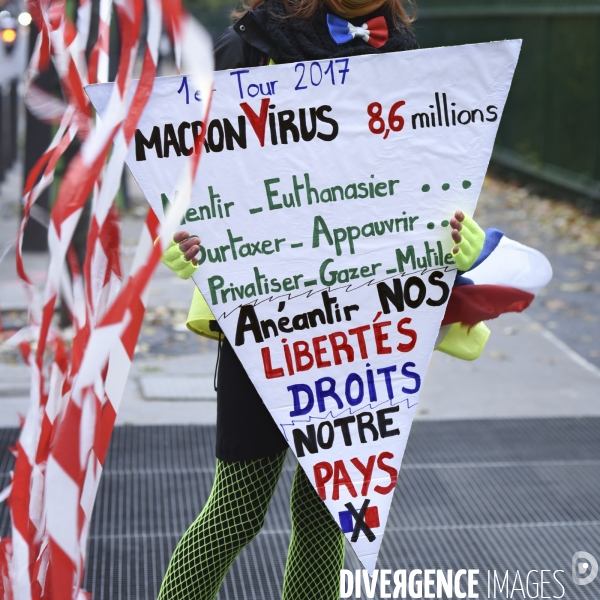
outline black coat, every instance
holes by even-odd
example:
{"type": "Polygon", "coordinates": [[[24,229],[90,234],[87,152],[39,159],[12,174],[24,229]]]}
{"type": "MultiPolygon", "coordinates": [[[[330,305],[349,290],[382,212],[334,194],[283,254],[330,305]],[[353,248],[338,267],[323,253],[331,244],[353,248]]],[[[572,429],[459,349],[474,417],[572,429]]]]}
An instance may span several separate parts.
{"type": "MultiPolygon", "coordinates": [[[[270,59],[279,64],[413,49],[417,48],[415,38],[405,26],[395,26],[385,7],[367,16],[349,20],[355,25],[361,25],[370,18],[384,16],[388,24],[389,40],[382,48],[375,49],[359,38],[338,47],[329,34],[326,22],[326,12],[322,11],[309,21],[292,18],[283,18],[285,9],[282,0],[265,0],[260,6],[249,11],[233,26],[228,28],[217,42],[214,49],[216,70],[236,69],[267,65],[270,59]]],[[[218,370],[217,403],[217,426],[216,457],[224,461],[253,460],[274,455],[286,449],[288,445],[282,433],[273,420],[229,342],[226,338],[223,343],[218,370]]]]}
{"type": "Polygon", "coordinates": [[[416,49],[418,46],[412,33],[405,25],[395,23],[385,6],[368,15],[348,20],[354,25],[360,26],[369,19],[383,15],[388,25],[389,39],[383,47],[376,49],[359,38],[338,46],[330,36],[326,22],[327,11],[321,11],[309,20],[286,17],[283,0],[266,0],[256,8],[247,12],[236,24],[228,28],[217,42],[214,49],[216,70],[243,68],[267,65],[270,58],[277,64],[312,60],[329,59],[368,54],[416,49]]]}

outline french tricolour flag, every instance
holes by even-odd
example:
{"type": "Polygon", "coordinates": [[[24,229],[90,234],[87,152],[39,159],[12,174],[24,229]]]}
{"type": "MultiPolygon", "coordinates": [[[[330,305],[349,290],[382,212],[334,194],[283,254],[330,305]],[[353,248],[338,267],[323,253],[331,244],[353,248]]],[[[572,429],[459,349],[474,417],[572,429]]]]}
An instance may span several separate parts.
{"type": "Polygon", "coordinates": [[[552,268],[547,258],[540,252],[508,238],[499,230],[487,229],[483,251],[475,264],[466,276],[460,272],[455,283],[442,324],[447,325],[458,322],[468,325],[495,318],[507,312],[520,312],[527,308],[541,289],[547,285],[552,277],[552,268]]]}

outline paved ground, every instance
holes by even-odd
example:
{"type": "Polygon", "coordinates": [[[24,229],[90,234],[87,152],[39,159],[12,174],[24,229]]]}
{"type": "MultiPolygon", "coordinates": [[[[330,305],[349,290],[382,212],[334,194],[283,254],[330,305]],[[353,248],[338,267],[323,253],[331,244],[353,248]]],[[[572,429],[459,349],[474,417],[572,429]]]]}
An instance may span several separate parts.
{"type": "MultiPolygon", "coordinates": [[[[576,586],[571,577],[572,554],[583,549],[596,557],[600,556],[600,444],[598,418],[582,419],[527,419],[420,421],[413,426],[398,481],[378,563],[379,569],[453,569],[479,569],[478,597],[523,600],[516,571],[525,585],[528,571],[530,597],[535,597],[541,569],[555,571],[564,588],[564,600],[597,600],[600,596],[600,577],[588,586],[576,586]],[[491,594],[487,593],[487,571],[491,571],[491,594]],[[496,595],[493,590],[494,570],[499,576],[496,595]],[[509,586],[500,591],[507,569],[509,586]]],[[[105,464],[91,525],[84,588],[93,593],[94,600],[155,600],[171,553],[182,534],[201,509],[210,493],[214,472],[215,426],[117,426],[105,464]]],[[[289,452],[262,531],[233,564],[218,595],[218,600],[279,600],[290,533],[289,496],[296,463],[289,452]]],[[[9,478],[3,466],[10,464],[10,453],[1,451],[11,431],[0,429],[0,485],[9,478]]],[[[550,574],[545,572],[547,584],[538,597],[561,597],[562,593],[550,574]]],[[[345,567],[353,572],[361,566],[348,546],[345,567]]],[[[0,507],[0,536],[8,532],[8,514],[0,507]]],[[[375,600],[385,597],[376,592],[375,600]]]]}
{"type": "MultiPolygon", "coordinates": [[[[466,363],[435,352],[422,394],[417,419],[455,419],[600,416],[600,219],[589,218],[572,207],[530,194],[527,190],[490,179],[485,185],[476,216],[483,226],[498,226],[511,237],[543,250],[550,258],[555,270],[555,280],[526,314],[504,316],[490,324],[492,336],[483,357],[472,363],[466,363]]],[[[153,280],[148,309],[118,421],[122,424],[214,424],[216,413],[213,378],[216,355],[215,343],[197,337],[186,330],[184,323],[192,292],[192,283],[179,280],[161,265],[153,280]]],[[[27,404],[28,374],[15,349],[0,346],[0,426],[17,426],[19,412],[23,413],[27,404]]],[[[0,265],[0,304],[5,330],[24,325],[26,300],[14,273],[14,248],[5,248],[7,255],[0,265]]],[[[0,189],[0,239],[8,242],[16,236],[18,174],[16,170],[0,189]]],[[[124,219],[122,232],[124,264],[129,264],[136,244],[145,204],[135,182],[130,180],[133,210],[124,219]]],[[[30,253],[26,258],[30,273],[40,285],[45,277],[47,255],[30,253]]]]}
{"type": "Polygon", "coordinates": [[[538,195],[526,187],[519,187],[491,179],[486,184],[476,212],[476,217],[484,227],[494,226],[504,231],[508,236],[541,250],[551,261],[554,271],[553,279],[548,287],[526,313],[542,324],[588,360],[600,368],[600,210],[596,211],[597,217],[592,217],[571,205],[538,195]]]}

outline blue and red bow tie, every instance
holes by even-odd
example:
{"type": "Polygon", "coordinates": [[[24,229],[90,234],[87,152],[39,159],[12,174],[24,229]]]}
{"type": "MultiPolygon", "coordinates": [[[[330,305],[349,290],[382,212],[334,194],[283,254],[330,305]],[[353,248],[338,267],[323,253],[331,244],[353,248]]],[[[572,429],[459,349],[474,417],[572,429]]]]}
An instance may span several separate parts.
{"type": "Polygon", "coordinates": [[[380,16],[369,20],[361,26],[355,26],[343,19],[332,14],[327,14],[327,22],[330,34],[334,41],[339,45],[349,42],[356,37],[361,38],[367,43],[373,47],[378,48],[384,45],[388,40],[388,28],[384,17],[380,16]]]}

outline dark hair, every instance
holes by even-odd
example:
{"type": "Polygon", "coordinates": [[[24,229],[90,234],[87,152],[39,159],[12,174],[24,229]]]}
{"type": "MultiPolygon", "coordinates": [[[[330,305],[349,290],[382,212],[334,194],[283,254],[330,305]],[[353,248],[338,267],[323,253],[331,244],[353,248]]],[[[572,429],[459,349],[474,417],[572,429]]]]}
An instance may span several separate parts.
{"type": "MultiPolygon", "coordinates": [[[[403,25],[408,28],[416,17],[416,7],[415,0],[387,0],[392,20],[398,26],[403,25]]],[[[281,0],[286,7],[287,16],[305,20],[312,18],[324,5],[324,0],[281,0]]],[[[242,17],[247,11],[255,8],[262,4],[264,0],[243,0],[241,10],[233,10],[231,14],[231,18],[236,20],[242,17]]]]}

